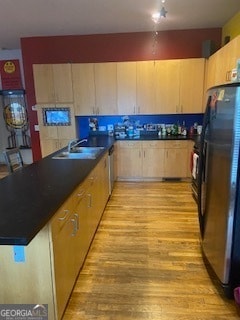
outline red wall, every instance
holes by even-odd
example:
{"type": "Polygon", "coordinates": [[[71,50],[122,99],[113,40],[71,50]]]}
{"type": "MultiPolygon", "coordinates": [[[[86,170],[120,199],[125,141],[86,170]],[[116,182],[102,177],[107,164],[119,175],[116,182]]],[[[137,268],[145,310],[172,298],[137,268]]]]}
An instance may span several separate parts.
{"type": "Polygon", "coordinates": [[[37,115],[35,111],[32,111],[31,107],[36,104],[35,98],[33,77],[32,64],[43,63],[66,63],[124,61],[173,59],[182,58],[194,58],[202,56],[202,45],[204,40],[211,40],[216,44],[216,48],[220,48],[221,40],[221,28],[214,29],[181,30],[175,31],[163,31],[158,33],[155,54],[153,54],[154,32],[114,34],[98,35],[70,36],[38,37],[22,38],[21,43],[27,99],[32,143],[33,157],[34,161],[41,159],[39,136],[38,132],[34,132],[34,125],[37,124],[37,115]]]}

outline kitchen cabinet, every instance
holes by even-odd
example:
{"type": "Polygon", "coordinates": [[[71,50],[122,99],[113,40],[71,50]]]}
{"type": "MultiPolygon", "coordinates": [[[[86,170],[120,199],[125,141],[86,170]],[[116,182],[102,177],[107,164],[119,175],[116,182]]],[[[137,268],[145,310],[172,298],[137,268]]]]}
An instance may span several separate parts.
{"type": "Polygon", "coordinates": [[[34,82],[36,99],[37,103],[73,103],[72,75],[71,70],[71,64],[34,64],[33,67],[34,82]]]}
{"type": "MultiPolygon", "coordinates": [[[[47,126],[43,124],[43,119],[42,108],[47,107],[44,105],[37,105],[38,122],[39,128],[40,141],[42,156],[44,157],[68,145],[69,140],[76,138],[76,129],[75,122],[74,111],[73,105],[65,104],[64,103],[63,107],[69,107],[71,111],[71,126],[47,126]]],[[[57,107],[61,107],[60,103],[55,105],[46,105],[48,107],[52,108],[57,107]]]]}
{"type": "Polygon", "coordinates": [[[75,115],[79,116],[82,115],[106,115],[117,114],[117,63],[88,63],[86,64],[72,64],[72,71],[73,85],[74,103],[75,115]]]}
{"type": "Polygon", "coordinates": [[[94,114],[100,114],[111,115],[117,114],[117,64],[109,62],[107,63],[94,63],[95,89],[95,98],[96,104],[94,114]]]}
{"type": "Polygon", "coordinates": [[[180,65],[179,60],[162,60],[160,61],[156,61],[156,71],[155,75],[156,91],[155,89],[156,95],[156,107],[157,113],[164,114],[176,114],[179,104],[179,98],[180,76],[180,65]]]}
{"type": "Polygon", "coordinates": [[[76,187],[72,194],[67,198],[56,212],[50,221],[43,227],[27,246],[22,246],[2,245],[0,252],[0,273],[2,279],[0,289],[0,297],[1,303],[32,304],[48,304],[48,318],[54,320],[61,319],[78,274],[81,268],[100,220],[104,208],[108,198],[108,175],[107,160],[108,154],[106,153],[100,160],[97,165],[84,181],[76,187]],[[100,198],[102,202],[100,206],[96,205],[100,193],[106,195],[100,198]],[[98,189],[101,186],[105,191],[98,189]],[[94,172],[94,182],[92,178],[94,172]],[[22,289],[27,287],[27,291],[22,289]],[[103,172],[100,171],[104,168],[103,172]]]}
{"type": "Polygon", "coordinates": [[[163,177],[164,173],[164,166],[165,162],[164,155],[164,150],[165,142],[163,141],[142,141],[142,177],[145,178],[153,178],[155,179],[163,177]]]}
{"type": "Polygon", "coordinates": [[[198,58],[196,59],[184,59],[180,60],[180,80],[179,103],[177,113],[203,113],[203,103],[204,87],[205,65],[205,59],[198,58]]]}
{"type": "Polygon", "coordinates": [[[117,180],[160,180],[163,178],[190,178],[190,156],[193,144],[191,140],[185,141],[180,140],[164,141],[166,140],[158,141],[153,140],[151,141],[117,141],[117,180]]]}
{"type": "Polygon", "coordinates": [[[232,69],[236,68],[237,61],[240,57],[240,35],[232,40],[227,44],[210,56],[207,62],[207,68],[205,82],[205,90],[206,90],[213,86],[223,84],[231,81],[231,73],[232,69]]]}
{"type": "Polygon", "coordinates": [[[189,148],[189,143],[190,142],[186,141],[174,140],[176,141],[166,141],[165,144],[165,155],[164,176],[166,178],[184,178],[189,177],[189,161],[190,157],[189,148]]]}
{"type": "Polygon", "coordinates": [[[122,179],[137,179],[141,178],[142,174],[142,142],[140,141],[118,141],[116,145],[117,161],[117,167],[116,169],[117,179],[121,180],[122,179]]]}
{"type": "Polygon", "coordinates": [[[120,62],[118,63],[117,64],[117,102],[118,114],[123,115],[129,115],[138,113],[140,111],[137,109],[136,86],[137,86],[136,79],[136,62],[120,62]]]}
{"type": "Polygon", "coordinates": [[[77,253],[76,236],[78,231],[77,228],[77,218],[74,214],[72,203],[72,198],[68,199],[56,213],[51,223],[52,246],[54,262],[54,280],[56,293],[57,305],[57,313],[59,317],[63,314],[65,307],[74,284],[76,276],[78,271],[75,262],[75,257],[77,253]]]}
{"type": "Polygon", "coordinates": [[[74,105],[75,115],[87,115],[96,113],[95,110],[96,106],[95,93],[95,86],[94,67],[94,63],[77,63],[72,65],[72,73],[73,85],[74,105]]]}
{"type": "Polygon", "coordinates": [[[137,61],[137,66],[136,64],[137,70],[137,86],[136,91],[137,89],[137,112],[135,113],[146,114],[154,114],[158,113],[156,109],[155,98],[155,85],[156,87],[155,78],[155,61],[137,61]]]}
{"type": "Polygon", "coordinates": [[[158,113],[168,114],[181,113],[203,113],[203,97],[204,81],[205,63],[205,59],[198,58],[196,59],[181,59],[157,61],[156,66],[155,80],[156,84],[156,109],[158,113]]]}

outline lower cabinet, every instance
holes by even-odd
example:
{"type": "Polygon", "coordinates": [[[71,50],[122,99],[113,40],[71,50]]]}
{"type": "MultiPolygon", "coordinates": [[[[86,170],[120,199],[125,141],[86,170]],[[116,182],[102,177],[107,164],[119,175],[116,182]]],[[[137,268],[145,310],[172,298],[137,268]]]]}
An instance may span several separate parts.
{"type": "Polygon", "coordinates": [[[50,223],[51,224],[54,265],[56,296],[57,319],[61,318],[69,298],[77,276],[81,268],[87,254],[101,218],[105,206],[108,200],[109,191],[108,178],[108,159],[106,154],[92,171],[85,181],[79,185],[67,201],[63,205],[55,215],[50,223]],[[65,222],[62,228],[63,218],[65,222]]]}
{"type": "Polygon", "coordinates": [[[108,174],[108,155],[106,154],[89,175],[76,189],[57,211],[51,220],[34,238],[28,245],[23,247],[19,246],[1,245],[0,256],[1,263],[0,268],[1,279],[0,286],[0,302],[6,304],[48,304],[48,319],[57,320],[61,319],[77,277],[86,256],[99,223],[105,206],[107,202],[109,193],[108,174]],[[16,249],[21,251],[21,261],[16,262],[15,253],[16,249]]]}
{"type": "Polygon", "coordinates": [[[116,150],[117,154],[117,163],[116,168],[118,180],[159,180],[163,178],[186,178],[190,177],[190,158],[193,142],[189,140],[188,141],[176,140],[168,141],[164,140],[160,141],[150,140],[152,141],[118,141],[116,150]]]}

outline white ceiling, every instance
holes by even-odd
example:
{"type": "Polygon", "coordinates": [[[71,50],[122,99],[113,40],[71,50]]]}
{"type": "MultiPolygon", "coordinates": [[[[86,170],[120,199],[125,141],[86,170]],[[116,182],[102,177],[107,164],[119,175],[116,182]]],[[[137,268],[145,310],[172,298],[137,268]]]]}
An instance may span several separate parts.
{"type": "MultiPolygon", "coordinates": [[[[154,24],[151,19],[152,13],[160,9],[162,5],[161,0],[0,0],[0,48],[11,49],[16,49],[20,48],[20,38],[24,37],[41,36],[66,35],[76,35],[91,34],[133,32],[154,31],[154,24]]],[[[240,11],[240,0],[166,0],[164,7],[168,11],[166,19],[164,17],[156,29],[160,30],[168,30],[222,27],[230,18],[240,11]]]]}

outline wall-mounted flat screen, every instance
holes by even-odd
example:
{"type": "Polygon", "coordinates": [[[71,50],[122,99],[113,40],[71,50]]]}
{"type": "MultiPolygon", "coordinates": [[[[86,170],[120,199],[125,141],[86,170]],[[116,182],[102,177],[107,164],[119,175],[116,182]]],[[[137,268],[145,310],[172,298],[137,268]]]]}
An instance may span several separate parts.
{"type": "Polygon", "coordinates": [[[43,121],[44,125],[49,126],[70,126],[71,124],[71,119],[70,108],[44,108],[42,109],[43,115],[43,121]]]}

